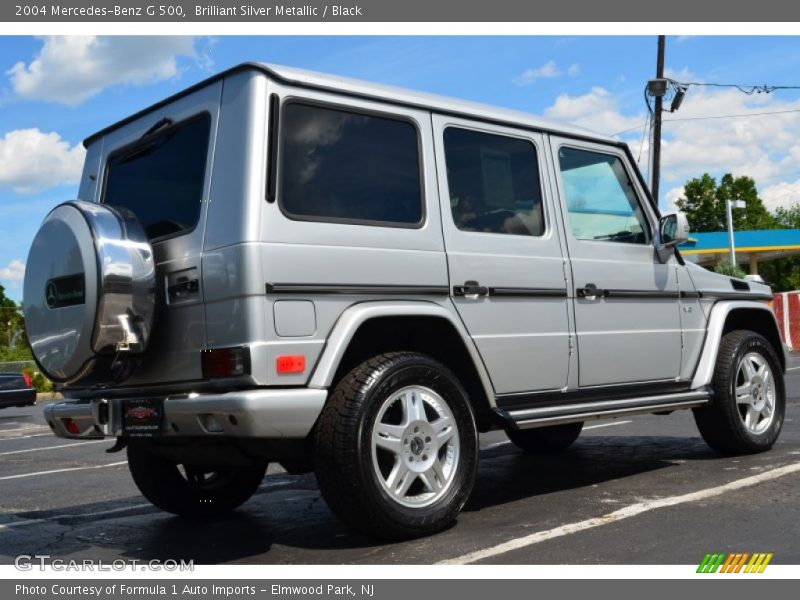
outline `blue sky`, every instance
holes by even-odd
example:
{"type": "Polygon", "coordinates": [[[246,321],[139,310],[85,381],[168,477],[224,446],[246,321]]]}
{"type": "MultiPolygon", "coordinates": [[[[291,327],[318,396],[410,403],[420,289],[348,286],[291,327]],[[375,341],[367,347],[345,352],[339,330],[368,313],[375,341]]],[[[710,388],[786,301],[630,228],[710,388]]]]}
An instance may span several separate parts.
{"type": "MultiPolygon", "coordinates": [[[[279,63],[387,83],[509,107],[577,123],[609,134],[632,129],[621,135],[639,156],[646,112],[642,96],[644,83],[654,75],[656,37],[334,37],[58,38],[0,37],[0,280],[11,297],[21,301],[21,275],[31,239],[46,212],[60,201],[75,197],[82,153],[78,143],[96,130],[216,72],[243,61],[254,60],[279,63]]],[[[691,88],[680,111],[665,118],[698,119],[665,123],[663,205],[671,205],[687,179],[707,171],[717,176],[729,171],[753,176],[768,206],[790,205],[800,194],[800,100],[797,90],[750,96],[726,89],[691,88]],[[797,110],[773,115],[711,119],[706,117],[797,110]]],[[[800,85],[800,37],[668,37],[666,66],[669,75],[681,81],[782,85],[800,85]]],[[[646,166],[646,143],[640,155],[646,166]]]]}

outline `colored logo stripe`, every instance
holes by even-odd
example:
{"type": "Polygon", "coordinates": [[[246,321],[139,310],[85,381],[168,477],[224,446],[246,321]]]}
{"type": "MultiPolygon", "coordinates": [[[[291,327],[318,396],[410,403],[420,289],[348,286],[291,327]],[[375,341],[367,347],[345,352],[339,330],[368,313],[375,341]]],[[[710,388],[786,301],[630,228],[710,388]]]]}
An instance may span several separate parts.
{"type": "Polygon", "coordinates": [[[729,554],[723,553],[707,553],[696,570],[697,573],[750,573],[763,573],[773,557],[774,553],[733,553],[729,554]]]}

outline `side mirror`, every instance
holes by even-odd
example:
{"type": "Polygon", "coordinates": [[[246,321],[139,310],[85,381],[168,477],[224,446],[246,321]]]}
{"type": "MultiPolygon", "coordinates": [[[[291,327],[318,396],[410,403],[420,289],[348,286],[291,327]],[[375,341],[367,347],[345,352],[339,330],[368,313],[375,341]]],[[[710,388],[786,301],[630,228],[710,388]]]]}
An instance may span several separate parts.
{"type": "Polygon", "coordinates": [[[672,248],[688,240],[688,235],[690,230],[687,217],[684,213],[679,212],[666,215],[661,218],[659,224],[659,229],[658,242],[656,246],[656,252],[659,262],[666,263],[673,254],[672,248]]]}
{"type": "Polygon", "coordinates": [[[659,224],[659,230],[660,246],[667,248],[673,247],[687,241],[690,229],[685,213],[680,212],[671,214],[662,217],[659,224]]]}

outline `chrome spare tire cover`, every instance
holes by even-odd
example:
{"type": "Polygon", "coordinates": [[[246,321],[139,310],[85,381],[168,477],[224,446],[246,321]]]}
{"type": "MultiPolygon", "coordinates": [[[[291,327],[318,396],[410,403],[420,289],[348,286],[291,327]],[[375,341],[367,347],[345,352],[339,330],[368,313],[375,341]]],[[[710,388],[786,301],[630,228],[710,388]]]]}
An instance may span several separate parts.
{"type": "Polygon", "coordinates": [[[27,259],[24,283],[23,304],[27,333],[34,356],[42,371],[51,380],[72,385],[80,381],[95,383],[115,383],[132,373],[130,358],[140,354],[145,350],[152,329],[155,310],[155,271],[152,251],[142,227],[132,212],[122,208],[81,201],[71,201],[59,205],[48,214],[35,237],[27,259]]]}

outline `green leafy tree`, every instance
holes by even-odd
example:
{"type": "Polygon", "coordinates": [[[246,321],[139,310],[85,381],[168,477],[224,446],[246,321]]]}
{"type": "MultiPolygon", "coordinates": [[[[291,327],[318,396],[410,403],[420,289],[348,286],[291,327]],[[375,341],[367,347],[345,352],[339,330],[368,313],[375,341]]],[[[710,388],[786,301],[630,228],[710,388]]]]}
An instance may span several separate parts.
{"type": "Polygon", "coordinates": [[[684,196],[675,203],[678,208],[686,213],[692,230],[702,232],[718,231],[727,229],[726,216],[726,200],[741,200],[745,202],[746,209],[733,211],[733,225],[736,230],[769,229],[777,227],[775,216],[771,215],[758,195],[754,179],[746,176],[735,177],[729,173],[724,175],[718,182],[706,172],[702,177],[690,180],[684,187],[684,196]]]}
{"type": "Polygon", "coordinates": [[[18,304],[5,295],[5,288],[0,284],[0,361],[11,361],[32,360],[27,344],[27,337],[25,333],[25,326],[21,308],[18,304]]]}
{"type": "MultiPolygon", "coordinates": [[[[800,289],[800,256],[791,256],[759,264],[759,272],[765,280],[772,285],[775,291],[786,291],[800,289]]],[[[800,229],[800,204],[795,204],[788,208],[778,208],[774,214],[775,227],[781,228],[800,229]]]]}

